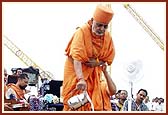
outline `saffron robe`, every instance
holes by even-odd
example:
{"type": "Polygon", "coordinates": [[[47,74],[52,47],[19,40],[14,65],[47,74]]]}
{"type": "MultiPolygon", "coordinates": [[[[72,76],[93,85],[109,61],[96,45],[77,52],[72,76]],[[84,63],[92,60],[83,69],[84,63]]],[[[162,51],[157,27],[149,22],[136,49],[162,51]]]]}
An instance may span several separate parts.
{"type": "Polygon", "coordinates": [[[7,85],[7,87],[6,91],[10,88],[15,91],[16,97],[16,99],[25,99],[24,94],[25,94],[25,90],[20,89],[17,85],[16,87],[16,84],[11,83],[7,85]]]}
{"type": "MultiPolygon", "coordinates": [[[[107,31],[106,30],[105,35],[99,38],[92,33],[91,29],[91,25],[89,22],[84,25],[76,30],[76,31],[69,42],[65,51],[66,56],[68,57],[65,62],[64,69],[63,89],[62,92],[64,108],[63,110],[65,111],[70,110],[67,103],[68,99],[74,95],[81,92],[79,91],[73,91],[76,87],[77,82],[77,77],[74,69],[73,60],[76,60],[81,61],[82,65],[82,70],[84,78],[87,84],[87,91],[92,101],[94,106],[94,110],[99,111],[103,111],[102,96],[100,85],[100,79],[101,71],[102,73],[101,67],[97,66],[93,68],[89,67],[84,64],[85,62],[89,61],[89,58],[93,58],[101,60],[105,62],[107,62],[108,65],[112,64],[113,58],[114,60],[115,51],[112,39],[109,32],[107,31]]],[[[91,109],[90,103],[86,104],[77,110],[81,111],[90,111],[91,109]]]]}
{"type": "MultiPolygon", "coordinates": [[[[19,87],[15,84],[13,83],[11,83],[7,85],[5,93],[5,103],[17,104],[19,102],[15,100],[16,99],[25,99],[24,94],[25,94],[25,90],[20,89],[20,87],[19,87]],[[14,98],[15,99],[12,99],[8,100],[9,96],[8,94],[11,94],[9,93],[14,94],[14,98]],[[11,89],[13,90],[10,90],[11,89]],[[9,90],[11,91],[8,91],[9,90]]],[[[27,104],[23,105],[22,106],[24,107],[16,108],[20,111],[29,111],[29,105],[27,104]]],[[[9,109],[5,108],[6,111],[9,111],[7,110],[9,109]]]]}

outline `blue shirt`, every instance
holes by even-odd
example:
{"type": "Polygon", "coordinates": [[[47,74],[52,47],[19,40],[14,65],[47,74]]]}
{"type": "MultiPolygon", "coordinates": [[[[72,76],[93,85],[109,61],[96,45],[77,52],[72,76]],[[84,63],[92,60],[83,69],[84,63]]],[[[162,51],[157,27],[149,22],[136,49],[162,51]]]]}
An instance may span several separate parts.
{"type": "MultiPolygon", "coordinates": [[[[135,101],[136,100],[132,100],[131,109],[131,111],[149,111],[148,107],[142,102],[138,107],[135,101]]],[[[126,100],[123,105],[122,111],[128,111],[128,100],[126,100]]]]}

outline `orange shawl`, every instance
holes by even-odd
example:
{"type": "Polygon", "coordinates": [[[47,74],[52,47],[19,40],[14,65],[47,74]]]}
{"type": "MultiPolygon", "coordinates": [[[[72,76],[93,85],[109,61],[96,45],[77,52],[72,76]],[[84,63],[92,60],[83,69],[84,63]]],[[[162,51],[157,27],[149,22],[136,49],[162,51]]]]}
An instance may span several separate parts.
{"type": "Polygon", "coordinates": [[[16,84],[11,83],[7,85],[8,88],[12,88],[16,93],[17,97],[15,98],[20,99],[24,99],[25,90],[21,90],[17,85],[16,87],[16,84]]]}
{"type": "MultiPolygon", "coordinates": [[[[65,51],[67,56],[79,61],[83,63],[89,60],[89,58],[98,58],[98,59],[106,62],[110,65],[112,63],[115,53],[113,42],[109,32],[106,31],[104,37],[101,39],[94,37],[91,31],[91,25],[88,23],[82,27],[78,29],[77,30],[68,44],[68,45],[65,51]]],[[[97,67],[92,68],[85,66],[87,65],[82,64],[82,68],[84,79],[86,80],[87,84],[87,91],[94,105],[94,109],[99,111],[103,111],[102,96],[100,86],[100,82],[101,68],[97,66],[97,67]]],[[[80,92],[71,93],[73,89],[75,89],[77,81],[75,73],[74,66],[71,59],[67,57],[64,68],[64,72],[63,89],[62,93],[64,106],[64,110],[69,110],[69,108],[67,104],[67,100],[72,96],[80,92]]],[[[89,103],[78,109],[81,111],[86,110],[84,111],[90,110],[90,105],[89,103]]]]}

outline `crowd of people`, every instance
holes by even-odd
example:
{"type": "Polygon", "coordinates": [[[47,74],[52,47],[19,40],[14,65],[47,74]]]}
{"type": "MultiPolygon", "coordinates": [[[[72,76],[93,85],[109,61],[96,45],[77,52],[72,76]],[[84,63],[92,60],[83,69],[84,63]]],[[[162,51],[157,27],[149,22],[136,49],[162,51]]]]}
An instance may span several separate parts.
{"type": "MultiPolygon", "coordinates": [[[[36,110],[42,111],[40,110],[47,111],[51,111],[51,109],[44,107],[44,104],[40,104],[36,102],[36,98],[33,99],[33,102],[30,102],[30,99],[36,95],[32,95],[28,98],[25,98],[25,94],[31,92],[28,90],[26,90],[28,83],[29,78],[27,74],[23,73],[22,72],[20,68],[18,68],[18,70],[14,73],[13,73],[16,78],[17,76],[17,80],[13,80],[12,83],[6,83],[9,81],[8,76],[6,69],[4,69],[4,110],[7,111],[38,111],[36,110]],[[22,106],[14,107],[13,108],[12,104],[22,104],[22,106]],[[33,105],[32,104],[32,103],[37,103],[33,105]],[[34,109],[35,107],[36,105],[36,109],[34,109]]],[[[128,94],[127,90],[120,90],[116,91],[116,89],[117,89],[115,84],[109,75],[107,71],[107,67],[105,64],[102,68],[103,74],[100,80],[101,87],[102,99],[103,111],[128,111],[128,94]]],[[[149,97],[146,89],[140,89],[137,93],[135,98],[132,97],[132,104],[131,111],[164,111],[165,109],[165,105],[164,100],[161,96],[160,98],[156,97],[152,99],[152,101],[149,100],[149,97]]],[[[45,96],[43,91],[42,93],[45,98],[46,98],[50,96],[50,99],[45,99],[51,103],[54,96],[50,94],[46,94],[45,96]]],[[[41,88],[45,90],[45,86],[42,85],[41,88]]],[[[52,107],[52,111],[56,111],[56,109],[52,107]]],[[[43,83],[48,82],[45,79],[43,83]]],[[[56,101],[58,101],[58,98],[56,98],[56,101]]],[[[60,111],[62,110],[61,108],[60,111]]]]}
{"type": "MultiPolygon", "coordinates": [[[[131,101],[132,101],[131,107],[131,111],[164,111],[165,109],[165,105],[164,100],[161,96],[160,98],[156,97],[151,100],[153,101],[149,100],[149,98],[147,90],[143,89],[141,89],[137,92],[136,97],[137,98],[132,97],[131,101]]],[[[114,94],[111,98],[112,111],[128,111],[128,94],[127,90],[118,90],[115,95],[114,94]]]]}

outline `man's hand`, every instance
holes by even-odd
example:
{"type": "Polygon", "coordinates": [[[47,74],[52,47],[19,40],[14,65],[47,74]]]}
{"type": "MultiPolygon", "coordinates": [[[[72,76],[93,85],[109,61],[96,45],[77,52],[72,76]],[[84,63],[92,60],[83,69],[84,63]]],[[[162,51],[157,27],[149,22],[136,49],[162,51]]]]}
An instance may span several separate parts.
{"type": "Polygon", "coordinates": [[[105,72],[107,72],[106,68],[107,70],[107,65],[106,64],[102,64],[101,68],[102,66],[102,71],[105,72]]]}
{"type": "Polygon", "coordinates": [[[84,91],[87,89],[87,85],[85,80],[84,79],[80,79],[77,84],[76,87],[76,89],[84,91]]]}
{"type": "Polygon", "coordinates": [[[13,109],[10,105],[12,104],[10,103],[4,103],[4,107],[6,111],[7,110],[13,111],[13,109]]]}
{"type": "Polygon", "coordinates": [[[25,92],[26,94],[32,91],[25,89],[25,92]]]}
{"type": "Polygon", "coordinates": [[[93,67],[99,66],[103,64],[104,64],[104,62],[100,60],[92,58],[90,58],[89,61],[84,63],[85,65],[92,68],[93,67]]]}

